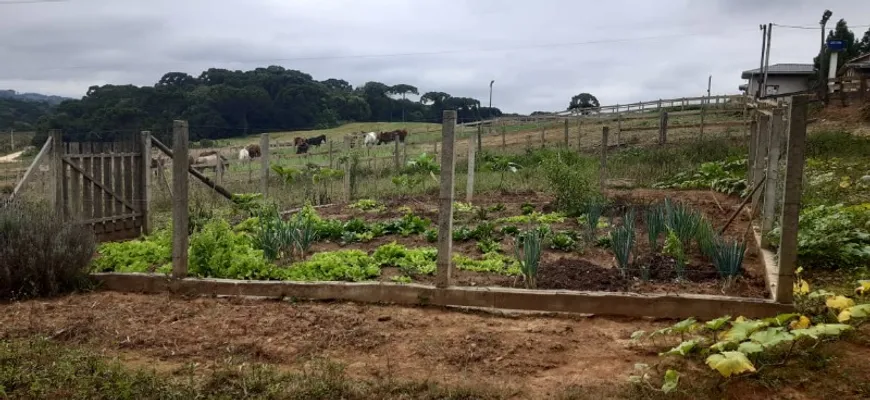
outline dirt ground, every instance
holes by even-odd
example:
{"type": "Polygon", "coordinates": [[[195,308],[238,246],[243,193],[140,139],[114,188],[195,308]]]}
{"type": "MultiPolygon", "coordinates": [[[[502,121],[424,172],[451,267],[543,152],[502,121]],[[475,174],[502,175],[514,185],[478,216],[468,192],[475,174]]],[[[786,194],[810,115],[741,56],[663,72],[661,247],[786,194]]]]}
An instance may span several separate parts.
{"type": "MultiPolygon", "coordinates": [[[[619,291],[653,293],[721,294],[745,297],[767,297],[769,293],[764,281],[764,267],[755,242],[748,229],[748,221],[742,214],[727,228],[725,236],[746,242],[748,250],[744,262],[745,274],[727,289],[723,289],[722,281],[715,267],[694,248],[688,253],[689,258],[684,282],[677,282],[676,265],[673,259],[652,252],[645,232],[645,224],[642,214],[637,211],[635,224],[638,228],[636,258],[627,278],[617,270],[612,250],[605,247],[586,246],[582,251],[567,252],[546,248],[543,252],[538,281],[539,289],[563,289],[587,291],[619,291]],[[646,282],[641,279],[641,265],[650,267],[650,279],[646,282]]],[[[605,217],[620,217],[624,209],[631,207],[639,210],[667,198],[687,204],[700,211],[712,221],[715,228],[720,228],[739,204],[740,199],[711,191],[684,191],[636,189],[632,190],[611,190],[606,193],[613,203],[613,208],[606,212],[605,217]]],[[[418,196],[389,202],[382,213],[361,212],[341,205],[319,208],[318,212],[325,217],[346,220],[355,217],[369,221],[383,221],[400,217],[399,207],[410,207],[415,214],[437,222],[438,215],[437,203],[433,197],[418,196]]],[[[519,194],[491,193],[475,197],[474,205],[483,208],[499,204],[505,205],[505,211],[488,213],[488,220],[521,214],[520,208],[523,203],[533,203],[539,212],[550,212],[552,198],[546,195],[531,192],[519,194]]],[[[381,245],[394,241],[410,247],[435,246],[418,235],[404,237],[389,235],[364,243],[355,243],[343,246],[336,243],[323,242],[313,245],[313,252],[350,248],[371,251],[381,245]]],[[[494,274],[456,271],[456,284],[463,286],[497,286],[522,287],[523,283],[517,279],[494,274]]],[[[454,253],[472,257],[482,256],[474,241],[454,242],[454,253]]],[[[480,221],[471,219],[471,215],[460,215],[454,223],[454,229],[464,226],[474,228],[480,221]]],[[[569,219],[565,222],[551,225],[553,230],[581,230],[577,223],[569,219]]],[[[502,251],[509,255],[513,251],[511,239],[506,238],[501,241],[502,251]]],[[[399,273],[387,267],[380,279],[386,281],[399,273]]],[[[414,277],[418,282],[429,283],[434,281],[433,276],[414,277]]]]}
{"type": "MultiPolygon", "coordinates": [[[[574,398],[639,398],[626,393],[626,381],[638,361],[654,366],[663,361],[656,353],[661,350],[630,342],[631,333],[640,329],[649,331],[666,326],[666,322],[574,316],[505,315],[435,308],[417,308],[346,303],[315,303],[245,299],[187,298],[170,295],[146,295],[97,292],[46,300],[0,304],[0,340],[44,336],[62,344],[93,349],[130,366],[170,374],[194,362],[206,367],[215,363],[266,363],[288,371],[300,371],[312,360],[327,359],[345,364],[349,376],[365,379],[389,379],[434,382],[449,385],[497,387],[506,390],[510,398],[535,399],[563,396],[568,389],[574,398]]],[[[685,395],[676,398],[787,399],[841,398],[860,398],[864,386],[847,382],[870,382],[870,373],[865,367],[870,348],[866,342],[845,342],[824,353],[824,369],[802,366],[797,376],[780,373],[757,378],[736,380],[720,391],[717,378],[701,366],[677,365],[685,376],[681,384],[685,395]]]]}

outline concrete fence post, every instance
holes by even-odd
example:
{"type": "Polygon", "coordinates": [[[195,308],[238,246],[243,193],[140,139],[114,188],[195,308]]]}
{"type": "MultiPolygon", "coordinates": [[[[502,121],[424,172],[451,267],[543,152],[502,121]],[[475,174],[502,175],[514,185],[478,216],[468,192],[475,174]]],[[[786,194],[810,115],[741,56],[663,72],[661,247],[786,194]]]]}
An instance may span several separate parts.
{"type": "Polygon", "coordinates": [[[269,187],[270,163],[270,153],[269,144],[270,142],[269,133],[262,133],[260,142],[261,152],[261,191],[264,198],[268,197],[269,187]]]}
{"type": "Polygon", "coordinates": [[[749,183],[748,187],[754,187],[757,182],[754,169],[757,144],[758,140],[758,122],[755,118],[750,121],[750,130],[749,153],[747,171],[747,182],[749,183]]]}
{"type": "Polygon", "coordinates": [[[605,183],[607,175],[607,157],[608,145],[609,127],[606,126],[602,128],[601,156],[600,163],[600,169],[599,184],[602,191],[605,187],[605,183]]]}
{"type": "Polygon", "coordinates": [[[188,163],[188,152],[189,138],[187,121],[175,120],[173,124],[173,162],[172,169],[173,177],[172,222],[173,235],[172,256],[173,263],[172,272],[172,277],[178,279],[186,278],[188,270],[188,247],[189,243],[188,234],[189,225],[188,204],[188,163]]]}
{"type": "MultiPolygon", "coordinates": [[[[764,178],[765,172],[765,165],[767,156],[771,125],[771,116],[764,114],[760,114],[758,118],[757,127],[757,138],[755,141],[755,153],[753,159],[753,176],[754,184],[756,184],[764,178]]],[[[759,201],[762,191],[758,189],[753,196],[751,206],[753,216],[758,215],[759,209],[759,201]]]]}
{"type": "Polygon", "coordinates": [[[468,149],[468,170],[467,174],[466,197],[466,202],[471,203],[473,199],[475,180],[476,153],[475,146],[469,144],[468,149]]]}
{"type": "MultiPolygon", "coordinates": [[[[153,230],[150,210],[151,196],[151,162],[152,144],[150,131],[143,131],[140,138],[141,142],[142,162],[140,169],[141,175],[140,180],[142,197],[139,201],[139,209],[142,216],[142,233],[146,235],[150,234],[153,230]]],[[[158,168],[162,176],[162,165],[158,165],[158,168]]]]}
{"type": "Polygon", "coordinates": [[[780,142],[784,135],[783,108],[776,108],[772,112],[770,133],[768,147],[768,155],[766,165],[766,175],[764,195],[761,216],[762,220],[761,225],[761,248],[771,248],[768,235],[773,228],[775,217],[776,207],[778,200],[776,195],[779,181],[780,142]]]}
{"type": "Polygon", "coordinates": [[[344,139],[345,157],[345,161],[343,167],[344,174],[343,179],[343,198],[345,202],[351,202],[351,181],[352,177],[351,175],[352,171],[351,167],[353,155],[352,154],[351,142],[352,138],[347,135],[344,139]]]}
{"type": "Polygon", "coordinates": [[[792,98],[789,115],[788,139],[786,159],[785,182],[781,220],[781,234],[779,248],[779,267],[775,301],[782,303],[793,303],[793,292],[794,274],[797,262],[798,232],[798,224],[801,205],[802,183],[805,161],[805,147],[807,124],[807,115],[808,95],[797,95],[792,98]]]}
{"type": "Polygon", "coordinates": [[[394,141],[394,151],[393,155],[394,161],[394,171],[398,171],[400,168],[400,160],[399,141],[397,136],[394,141]]]}
{"type": "Polygon", "coordinates": [[[442,150],[440,180],[438,233],[438,240],[436,270],[436,288],[446,288],[452,285],[452,232],[454,189],[454,178],[455,156],[454,152],[455,136],[455,127],[457,115],[455,110],[444,110],[442,122],[442,150]]]}

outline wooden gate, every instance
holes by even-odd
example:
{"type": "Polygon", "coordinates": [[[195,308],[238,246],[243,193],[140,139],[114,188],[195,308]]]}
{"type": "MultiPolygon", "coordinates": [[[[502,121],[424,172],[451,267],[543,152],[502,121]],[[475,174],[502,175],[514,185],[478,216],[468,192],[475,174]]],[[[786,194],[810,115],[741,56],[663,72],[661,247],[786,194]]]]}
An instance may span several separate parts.
{"type": "Polygon", "coordinates": [[[120,240],[134,238],[150,231],[149,214],[150,194],[149,190],[150,154],[151,135],[146,132],[139,135],[130,135],[129,140],[110,142],[62,142],[58,133],[53,134],[54,143],[63,144],[55,147],[53,153],[55,164],[63,166],[56,170],[58,183],[55,201],[58,209],[66,219],[91,226],[99,241],[120,240]]]}

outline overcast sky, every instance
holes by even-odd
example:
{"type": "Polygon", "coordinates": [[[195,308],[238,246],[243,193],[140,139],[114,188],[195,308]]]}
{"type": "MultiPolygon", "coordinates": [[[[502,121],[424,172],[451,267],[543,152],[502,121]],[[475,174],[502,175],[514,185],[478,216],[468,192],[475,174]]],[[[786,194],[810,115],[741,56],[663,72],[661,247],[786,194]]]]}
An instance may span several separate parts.
{"type": "MultiPolygon", "coordinates": [[[[209,67],[245,70],[273,64],[309,73],[316,79],[341,78],[357,86],[369,81],[415,84],[421,91],[441,91],[488,101],[488,84],[495,79],[493,105],[509,112],[553,111],[565,109],[572,94],[591,92],[604,104],[700,95],[706,90],[707,76],[713,75],[713,94],[736,93],[741,71],[758,67],[760,54],[760,22],[816,26],[825,7],[834,11],[830,28],[838,18],[847,18],[860,38],[870,22],[870,0],[767,0],[610,0],[606,1],[528,0],[231,0],[69,0],[65,2],[2,4],[21,0],[0,0],[0,88],[76,97],[81,97],[90,85],[117,84],[153,85],[166,71],[184,71],[195,76],[209,67]]],[[[771,63],[789,62],[810,63],[819,49],[819,30],[774,28],[771,63]]]]}

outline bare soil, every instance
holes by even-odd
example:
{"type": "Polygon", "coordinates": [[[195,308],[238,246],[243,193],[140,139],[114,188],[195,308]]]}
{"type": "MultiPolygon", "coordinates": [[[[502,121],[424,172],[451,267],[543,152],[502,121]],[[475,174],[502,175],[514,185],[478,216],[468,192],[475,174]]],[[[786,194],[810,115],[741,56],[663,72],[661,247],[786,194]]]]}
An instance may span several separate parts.
{"type": "MultiPolygon", "coordinates": [[[[605,217],[619,219],[629,207],[636,209],[637,244],[634,259],[626,278],[618,271],[612,251],[606,247],[584,246],[583,250],[567,252],[548,248],[544,249],[538,278],[539,288],[590,291],[621,291],[647,293],[673,293],[718,294],[745,297],[767,297],[769,293],[764,280],[764,267],[755,242],[750,233],[748,220],[742,213],[725,231],[724,236],[746,242],[747,251],[744,261],[744,275],[729,287],[725,289],[715,267],[693,246],[688,252],[688,263],[684,279],[678,281],[675,261],[651,251],[641,210],[666,198],[685,203],[700,211],[713,222],[714,228],[720,229],[739,204],[740,199],[711,191],[686,191],[635,189],[631,190],[610,190],[605,193],[611,200],[611,207],[605,211],[605,217]],[[650,269],[649,279],[644,281],[643,267],[650,269]]],[[[338,205],[319,208],[318,212],[325,217],[347,220],[355,217],[370,221],[382,221],[402,217],[401,207],[408,207],[416,214],[436,222],[438,218],[437,200],[432,196],[416,196],[388,201],[383,212],[365,212],[338,205]]],[[[505,211],[487,213],[485,221],[521,214],[521,206],[525,203],[533,204],[538,212],[552,212],[551,196],[532,192],[517,193],[489,193],[474,197],[474,205],[483,209],[502,203],[505,211]]],[[[367,242],[342,245],[335,243],[319,243],[313,246],[313,251],[330,251],[346,248],[372,251],[379,246],[394,241],[410,247],[435,246],[418,234],[405,237],[390,235],[367,242]]],[[[522,287],[524,283],[518,279],[491,274],[457,271],[457,285],[522,287]]],[[[482,256],[474,240],[465,242],[454,242],[454,252],[471,257],[482,256]]],[[[464,225],[473,228],[482,221],[473,215],[459,215],[454,222],[454,230],[464,225]]],[[[576,221],[567,218],[563,223],[553,224],[551,229],[583,231],[576,221]]],[[[512,238],[503,238],[500,249],[507,254],[512,254],[512,238]]],[[[387,269],[380,279],[386,281],[399,273],[387,269]]],[[[426,283],[433,281],[432,277],[420,277],[415,280],[426,283]]]]}
{"type": "Polygon", "coordinates": [[[662,359],[656,353],[673,344],[662,338],[657,345],[632,343],[629,336],[636,330],[654,331],[673,322],[529,314],[502,315],[427,307],[418,308],[347,303],[317,303],[244,299],[188,298],[172,295],[146,295],[97,292],[0,305],[0,341],[41,336],[63,344],[88,348],[116,358],[129,367],[151,369],[168,375],[196,362],[204,368],[221,363],[266,363],[287,371],[303,371],[310,361],[324,358],[344,364],[350,377],[366,379],[388,379],[504,389],[509,398],[526,399],[558,398],[568,392],[576,399],[649,398],[627,392],[626,381],[637,362],[653,365],[658,378],[666,368],[675,367],[683,373],[677,398],[782,399],[864,398],[870,388],[870,371],[865,367],[870,348],[866,340],[867,329],[853,340],[819,347],[817,357],[804,357],[800,364],[772,370],[758,377],[740,378],[718,388],[720,380],[703,366],[672,358],[662,359]]]}

